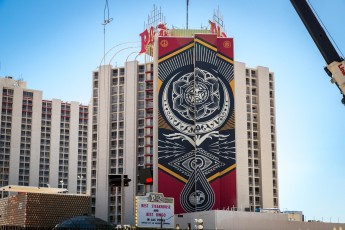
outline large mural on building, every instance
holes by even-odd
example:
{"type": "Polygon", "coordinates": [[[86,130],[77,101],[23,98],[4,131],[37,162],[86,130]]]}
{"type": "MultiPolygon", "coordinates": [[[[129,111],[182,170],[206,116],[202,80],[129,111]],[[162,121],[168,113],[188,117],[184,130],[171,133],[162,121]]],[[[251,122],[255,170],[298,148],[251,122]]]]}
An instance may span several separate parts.
{"type": "Polygon", "coordinates": [[[215,34],[197,34],[189,38],[163,36],[158,38],[158,100],[159,105],[158,120],[158,191],[169,197],[175,197],[175,212],[179,213],[210,210],[215,209],[225,209],[236,205],[236,179],[234,89],[233,42],[232,38],[219,37],[215,34]]]}

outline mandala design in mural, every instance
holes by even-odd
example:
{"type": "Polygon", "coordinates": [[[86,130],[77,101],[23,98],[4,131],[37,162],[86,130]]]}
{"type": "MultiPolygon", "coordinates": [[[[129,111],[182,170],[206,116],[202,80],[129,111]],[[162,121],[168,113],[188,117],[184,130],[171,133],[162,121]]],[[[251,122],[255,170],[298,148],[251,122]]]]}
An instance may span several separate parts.
{"type": "Polygon", "coordinates": [[[196,68],[194,73],[189,73],[182,76],[177,81],[173,83],[173,108],[183,116],[191,120],[199,119],[211,115],[214,111],[218,109],[219,105],[220,98],[219,89],[218,79],[208,72],[207,71],[196,68]]]}
{"type": "Polygon", "coordinates": [[[218,128],[227,120],[230,110],[230,100],[229,91],[223,81],[220,81],[210,73],[208,71],[196,68],[194,72],[183,74],[180,72],[174,75],[167,83],[164,88],[162,98],[163,98],[162,103],[163,112],[169,123],[180,132],[189,135],[208,133],[218,128]],[[198,123],[194,123],[197,119],[198,123]]]}

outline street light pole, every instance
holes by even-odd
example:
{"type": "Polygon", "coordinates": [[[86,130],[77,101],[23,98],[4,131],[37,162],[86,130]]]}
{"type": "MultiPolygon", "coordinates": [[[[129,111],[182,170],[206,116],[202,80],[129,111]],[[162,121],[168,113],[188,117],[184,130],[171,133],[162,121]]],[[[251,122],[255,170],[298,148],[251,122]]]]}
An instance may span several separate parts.
{"type": "Polygon", "coordinates": [[[162,215],[161,214],[160,224],[160,226],[161,224],[160,229],[163,229],[163,220],[165,224],[165,221],[170,219],[174,216],[170,216],[169,218],[165,219],[164,220],[162,215]]]}
{"type": "Polygon", "coordinates": [[[82,192],[82,181],[83,177],[81,174],[79,177],[78,175],[79,183],[79,194],[83,193],[82,192]]]}

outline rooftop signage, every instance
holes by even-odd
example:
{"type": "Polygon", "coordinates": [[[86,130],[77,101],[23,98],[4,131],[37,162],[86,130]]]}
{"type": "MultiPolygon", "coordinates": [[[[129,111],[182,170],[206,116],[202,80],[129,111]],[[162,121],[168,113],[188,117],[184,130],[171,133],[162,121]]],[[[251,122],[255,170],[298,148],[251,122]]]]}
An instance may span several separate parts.
{"type": "Polygon", "coordinates": [[[171,36],[190,37],[197,33],[202,33],[215,34],[219,37],[227,37],[224,30],[223,23],[223,17],[220,15],[219,8],[217,12],[214,12],[213,19],[209,21],[209,29],[170,29],[166,26],[165,19],[160,9],[159,10],[155,7],[151,14],[148,18],[148,23],[147,21],[146,29],[140,34],[141,40],[141,49],[139,53],[142,54],[144,53],[153,56],[153,52],[154,38],[156,36],[171,36]]]}

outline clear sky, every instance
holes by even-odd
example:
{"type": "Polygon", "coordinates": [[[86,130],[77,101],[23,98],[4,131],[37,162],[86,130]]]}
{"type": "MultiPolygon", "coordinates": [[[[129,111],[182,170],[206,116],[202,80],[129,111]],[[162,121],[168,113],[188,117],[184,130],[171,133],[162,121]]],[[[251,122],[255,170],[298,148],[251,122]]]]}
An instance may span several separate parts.
{"type": "MultiPolygon", "coordinates": [[[[208,25],[208,20],[212,18],[213,10],[219,8],[223,14],[226,32],[229,37],[234,37],[235,45],[235,60],[246,63],[248,67],[265,66],[275,73],[276,81],[276,108],[280,206],[282,210],[302,210],[308,219],[313,219],[336,222],[345,222],[345,166],[345,108],[340,102],[341,96],[336,86],[331,84],[323,69],[325,62],[313,42],[291,4],[289,0],[189,0],[189,28],[197,28],[208,25]]],[[[104,49],[103,25],[105,0],[0,0],[0,76],[10,76],[26,80],[29,88],[42,90],[44,99],[58,98],[67,101],[79,101],[85,104],[89,102],[91,94],[91,81],[92,71],[96,70],[102,60],[104,49]]],[[[169,27],[175,26],[181,28],[186,27],[186,0],[169,1],[165,0],[108,0],[110,17],[114,20],[106,27],[106,50],[120,43],[141,41],[139,35],[143,30],[148,15],[154,4],[162,9],[169,27]]],[[[345,0],[309,0],[312,4],[341,50],[345,54],[344,8],[345,0]]],[[[121,55],[115,56],[111,64],[121,66],[129,53],[140,49],[128,49],[125,56],[121,55]]],[[[136,55],[130,55],[129,60],[133,59],[136,55]]],[[[111,56],[105,61],[109,62],[111,56]]]]}

